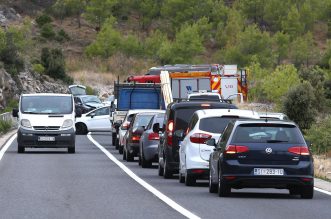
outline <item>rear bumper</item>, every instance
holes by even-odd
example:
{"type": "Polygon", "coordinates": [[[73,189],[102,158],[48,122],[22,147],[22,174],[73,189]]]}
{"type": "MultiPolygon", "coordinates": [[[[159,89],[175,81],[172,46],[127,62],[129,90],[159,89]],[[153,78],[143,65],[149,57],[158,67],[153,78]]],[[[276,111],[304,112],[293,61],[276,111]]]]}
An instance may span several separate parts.
{"type": "Polygon", "coordinates": [[[308,185],[313,186],[314,184],[314,178],[311,176],[296,176],[286,177],[288,176],[278,177],[254,176],[222,175],[226,180],[227,184],[234,188],[275,188],[284,189],[288,188],[292,186],[299,186],[308,185]],[[228,177],[232,177],[235,179],[228,180],[230,179],[226,179],[228,177]]]}
{"type": "Polygon", "coordinates": [[[188,174],[193,176],[197,179],[209,179],[209,169],[206,169],[200,168],[198,169],[188,169],[187,172],[188,174]]]}
{"type": "Polygon", "coordinates": [[[45,131],[41,132],[41,131],[28,130],[20,128],[19,127],[17,134],[17,141],[18,145],[25,147],[38,148],[60,148],[75,147],[75,132],[74,128],[68,129],[70,130],[52,131],[45,131]],[[37,139],[41,136],[53,137],[56,139],[53,141],[40,141],[37,139]]]}
{"type": "Polygon", "coordinates": [[[157,161],[158,159],[158,147],[157,143],[155,144],[145,145],[143,146],[144,158],[149,161],[157,161]]]}
{"type": "Polygon", "coordinates": [[[139,142],[135,143],[128,143],[127,146],[127,150],[129,153],[135,155],[133,156],[137,156],[139,153],[139,142]]]}

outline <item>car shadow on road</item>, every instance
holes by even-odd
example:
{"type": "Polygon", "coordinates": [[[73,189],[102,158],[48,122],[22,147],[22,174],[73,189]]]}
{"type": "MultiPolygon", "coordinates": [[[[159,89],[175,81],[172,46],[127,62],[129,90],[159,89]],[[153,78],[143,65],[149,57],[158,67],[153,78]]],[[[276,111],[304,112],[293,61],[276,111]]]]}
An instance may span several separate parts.
{"type": "Polygon", "coordinates": [[[284,193],[266,193],[260,192],[262,193],[254,192],[232,192],[230,197],[228,198],[253,198],[262,199],[260,198],[267,199],[300,199],[300,196],[295,196],[284,193]]]}

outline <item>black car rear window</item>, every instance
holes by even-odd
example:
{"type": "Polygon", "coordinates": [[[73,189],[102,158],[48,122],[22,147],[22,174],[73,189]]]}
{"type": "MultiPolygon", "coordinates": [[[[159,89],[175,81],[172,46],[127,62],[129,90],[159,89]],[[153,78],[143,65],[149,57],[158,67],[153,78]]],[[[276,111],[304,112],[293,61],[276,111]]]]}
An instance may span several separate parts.
{"type": "Polygon", "coordinates": [[[232,139],[232,143],[277,143],[304,144],[304,139],[301,133],[297,127],[293,125],[275,124],[242,124],[237,127],[235,131],[234,135],[232,139]]]}
{"type": "Polygon", "coordinates": [[[208,118],[205,118],[200,120],[199,129],[207,132],[216,133],[221,133],[225,130],[224,129],[230,121],[239,118],[237,117],[212,117],[208,118]]]}
{"type": "Polygon", "coordinates": [[[175,130],[186,130],[186,129],[188,126],[189,121],[194,113],[194,112],[198,110],[197,108],[183,108],[185,109],[180,109],[176,111],[175,116],[175,130]]]}

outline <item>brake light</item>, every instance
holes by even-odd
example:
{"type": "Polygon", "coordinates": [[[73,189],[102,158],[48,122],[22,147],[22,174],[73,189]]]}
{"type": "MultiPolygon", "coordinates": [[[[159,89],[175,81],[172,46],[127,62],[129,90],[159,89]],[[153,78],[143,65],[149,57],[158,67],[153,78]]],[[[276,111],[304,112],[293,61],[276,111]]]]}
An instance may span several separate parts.
{"type": "Polygon", "coordinates": [[[225,150],[225,153],[228,154],[244,153],[249,151],[249,148],[247,146],[233,145],[228,145],[225,150]]]}
{"type": "Polygon", "coordinates": [[[195,169],[191,171],[193,172],[191,173],[201,174],[205,172],[207,170],[201,169],[195,169]]]}
{"type": "Polygon", "coordinates": [[[194,134],[190,136],[190,140],[192,143],[203,144],[212,137],[211,135],[203,133],[194,133],[194,134]]]}
{"type": "Polygon", "coordinates": [[[148,135],[148,140],[159,140],[160,138],[159,139],[159,135],[160,134],[156,133],[153,132],[148,135]]]}
{"type": "Polygon", "coordinates": [[[203,107],[210,107],[210,104],[204,104],[206,103],[200,105],[203,107]]]}
{"type": "Polygon", "coordinates": [[[132,136],[131,140],[134,141],[139,141],[140,140],[140,136],[139,136],[133,135],[135,136],[132,136]]]}
{"type": "Polygon", "coordinates": [[[288,147],[288,152],[299,155],[303,155],[305,156],[310,154],[308,147],[304,146],[294,146],[289,148],[288,147]]]}
{"type": "Polygon", "coordinates": [[[169,146],[174,146],[172,145],[173,141],[173,136],[174,124],[173,120],[169,120],[167,126],[167,142],[169,146]]]}

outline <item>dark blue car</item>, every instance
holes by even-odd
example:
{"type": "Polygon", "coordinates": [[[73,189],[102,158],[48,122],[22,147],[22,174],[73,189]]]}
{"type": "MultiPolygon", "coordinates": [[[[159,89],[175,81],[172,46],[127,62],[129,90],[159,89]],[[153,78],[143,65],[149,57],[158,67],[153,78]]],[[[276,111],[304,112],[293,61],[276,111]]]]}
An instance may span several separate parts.
{"type": "Polygon", "coordinates": [[[291,195],[301,195],[301,197],[309,199],[313,198],[314,187],[313,166],[313,162],[310,150],[300,130],[295,123],[286,121],[246,120],[237,120],[229,123],[222,136],[216,144],[214,139],[208,141],[208,145],[215,145],[215,150],[210,157],[210,167],[209,188],[210,192],[218,192],[219,196],[229,196],[231,192],[231,188],[237,189],[246,188],[269,188],[288,189],[291,195]]]}

